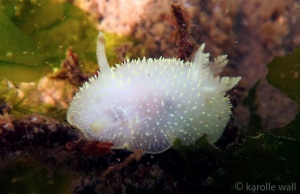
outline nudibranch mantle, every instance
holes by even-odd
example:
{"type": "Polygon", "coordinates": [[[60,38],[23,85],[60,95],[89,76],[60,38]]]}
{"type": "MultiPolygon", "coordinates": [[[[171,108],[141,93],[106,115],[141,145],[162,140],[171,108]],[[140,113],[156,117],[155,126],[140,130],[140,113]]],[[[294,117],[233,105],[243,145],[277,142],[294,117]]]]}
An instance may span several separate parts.
{"type": "Polygon", "coordinates": [[[107,61],[105,51],[105,40],[103,35],[100,31],[97,43],[97,56],[100,69],[98,76],[93,77],[81,87],[79,92],[75,96],[67,112],[67,119],[69,123],[77,127],[89,138],[105,142],[112,142],[115,149],[124,149],[133,150],[140,149],[147,153],[160,153],[170,148],[175,138],[179,138],[184,145],[192,144],[203,135],[206,134],[209,141],[213,143],[219,139],[231,115],[231,105],[229,99],[224,93],[234,87],[239,81],[241,77],[218,77],[219,74],[227,63],[227,55],[222,55],[210,62],[208,53],[203,53],[204,44],[199,47],[192,62],[184,62],[180,60],[163,58],[157,59],[128,60],[121,65],[116,65],[116,68],[110,68],[107,61]]]}

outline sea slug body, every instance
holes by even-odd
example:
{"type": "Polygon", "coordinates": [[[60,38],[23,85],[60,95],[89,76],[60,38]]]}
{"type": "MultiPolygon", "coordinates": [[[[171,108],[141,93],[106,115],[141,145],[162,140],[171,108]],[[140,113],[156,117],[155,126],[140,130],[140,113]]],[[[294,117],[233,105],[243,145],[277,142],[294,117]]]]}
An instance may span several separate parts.
{"type": "Polygon", "coordinates": [[[219,139],[231,115],[231,105],[229,99],[224,93],[234,87],[239,81],[241,77],[218,77],[219,74],[227,63],[226,55],[219,56],[210,63],[208,53],[203,53],[204,44],[199,47],[192,62],[185,62],[175,59],[141,59],[124,62],[121,66],[116,64],[116,68],[110,68],[106,59],[104,37],[100,31],[97,43],[97,54],[100,71],[98,77],[94,77],[84,84],[76,94],[67,112],[67,121],[81,130],[87,137],[105,142],[112,142],[115,149],[122,149],[133,150],[140,149],[147,153],[160,153],[170,148],[175,138],[179,138],[184,145],[192,144],[203,135],[206,134],[209,141],[213,143],[219,139]]]}

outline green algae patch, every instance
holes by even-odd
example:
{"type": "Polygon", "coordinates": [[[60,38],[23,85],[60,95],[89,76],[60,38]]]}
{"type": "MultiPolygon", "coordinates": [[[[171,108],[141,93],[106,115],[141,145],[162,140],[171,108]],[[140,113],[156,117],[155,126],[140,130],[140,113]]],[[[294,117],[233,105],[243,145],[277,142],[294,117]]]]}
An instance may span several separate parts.
{"type": "Polygon", "coordinates": [[[257,99],[257,87],[258,87],[260,82],[259,81],[255,83],[253,87],[249,90],[248,95],[244,100],[243,103],[244,106],[248,107],[250,113],[249,122],[247,128],[248,129],[247,134],[249,136],[255,136],[259,135],[262,131],[262,120],[258,114],[257,111],[259,107],[256,101],[257,99]]]}
{"type": "Polygon", "coordinates": [[[1,193],[14,194],[34,193],[37,194],[50,194],[54,193],[59,194],[71,194],[69,187],[73,177],[69,174],[46,169],[40,165],[30,165],[24,162],[20,162],[15,164],[5,171],[1,173],[4,177],[0,176],[1,193]]]}
{"type": "Polygon", "coordinates": [[[209,175],[216,171],[220,166],[222,163],[223,158],[224,160],[225,153],[221,150],[219,149],[215,146],[208,142],[206,137],[205,135],[200,138],[196,140],[194,145],[183,145],[181,140],[177,137],[173,143],[173,148],[177,151],[178,151],[181,157],[183,158],[184,162],[184,167],[186,172],[186,176],[194,177],[196,172],[201,172],[199,171],[195,171],[195,166],[200,168],[203,175],[209,175]]]}
{"type": "MultiPolygon", "coordinates": [[[[211,187],[221,188],[230,193],[248,193],[245,187],[240,189],[235,186],[245,185],[247,184],[252,185],[262,185],[270,182],[273,185],[287,185],[295,182],[299,179],[300,169],[298,164],[300,159],[298,152],[300,145],[300,117],[299,113],[291,123],[284,127],[272,129],[265,131],[262,129],[261,120],[257,113],[256,94],[257,83],[249,92],[249,96],[244,100],[244,105],[248,106],[250,113],[249,123],[240,129],[240,133],[237,140],[236,144],[227,147],[226,151],[226,156],[221,168],[215,172],[213,179],[211,182],[211,187]]],[[[270,72],[275,75],[280,74],[277,72],[270,72]]],[[[278,71],[282,71],[279,67],[278,71]]]]}
{"type": "Polygon", "coordinates": [[[188,152],[194,152],[198,150],[207,150],[215,155],[217,155],[221,153],[221,150],[220,150],[213,145],[207,141],[206,137],[205,135],[196,140],[194,145],[183,145],[181,140],[178,138],[177,137],[173,143],[173,148],[178,151],[184,155],[188,152]]]}
{"type": "Polygon", "coordinates": [[[10,62],[4,61],[0,61],[0,78],[6,78],[4,79],[10,78],[9,80],[13,82],[21,82],[19,81],[26,82],[31,82],[39,79],[39,78],[47,73],[52,71],[52,69],[51,67],[43,66],[33,66],[35,67],[30,66],[26,66],[21,64],[10,62]]]}
{"type": "Polygon", "coordinates": [[[300,113],[298,113],[294,119],[294,120],[290,122],[287,126],[280,128],[271,129],[272,134],[273,134],[277,137],[290,139],[291,140],[295,140],[300,141],[300,113]]]}
{"type": "MultiPolygon", "coordinates": [[[[60,120],[65,119],[65,112],[73,95],[82,83],[78,83],[79,85],[70,84],[70,80],[56,79],[51,78],[56,70],[60,69],[60,65],[64,63],[74,64],[74,59],[79,70],[92,76],[98,67],[96,57],[96,41],[98,33],[96,26],[97,21],[95,21],[84,12],[71,3],[58,0],[52,0],[34,1],[30,0],[18,1],[12,1],[0,0],[0,97],[3,103],[9,104],[12,108],[8,111],[16,116],[21,116],[34,112],[39,114],[51,116],[60,120]],[[71,59],[68,54],[70,46],[73,53],[71,59]]],[[[107,51],[111,63],[122,62],[118,53],[123,53],[125,58],[129,55],[128,50],[129,46],[124,50],[123,44],[133,41],[129,37],[112,34],[107,34],[107,51]],[[117,47],[121,47],[122,52],[115,51],[117,47]]]]}
{"type": "Polygon", "coordinates": [[[300,82],[300,48],[296,48],[293,52],[292,54],[287,55],[283,57],[275,57],[268,65],[268,73],[266,78],[269,83],[270,84],[282,92],[288,95],[288,97],[297,102],[299,106],[300,104],[300,86],[299,88],[300,82]]]}
{"type": "Polygon", "coordinates": [[[3,73],[0,76],[1,81],[4,77],[9,80],[20,81],[33,81],[37,80],[37,76],[30,76],[35,72],[39,72],[41,77],[41,71],[49,72],[50,67],[58,67],[64,58],[67,48],[72,47],[78,54],[82,64],[96,64],[96,58],[95,51],[96,45],[95,41],[98,33],[96,27],[96,22],[87,16],[87,14],[70,3],[53,0],[37,1],[10,1],[0,0],[0,54],[0,70],[8,72],[13,71],[13,74],[3,73]],[[26,66],[32,68],[27,78],[21,70],[20,66],[26,66]],[[38,66],[46,69],[42,70],[38,66]]]}
{"type": "Polygon", "coordinates": [[[235,187],[237,183],[256,185],[264,184],[269,182],[275,185],[284,184],[290,184],[299,179],[298,175],[300,172],[298,166],[299,157],[297,149],[300,145],[298,141],[292,141],[285,139],[276,138],[270,135],[262,135],[255,137],[246,137],[240,145],[236,145],[227,150],[227,157],[222,167],[215,174],[212,186],[223,188],[231,193],[247,193],[245,188],[239,190],[235,187]]]}
{"type": "Polygon", "coordinates": [[[0,64],[7,62],[12,62],[27,65],[36,65],[41,62],[43,58],[41,54],[38,50],[34,42],[26,33],[22,31],[10,20],[2,13],[0,11],[0,43],[1,41],[0,48],[0,64]]]}

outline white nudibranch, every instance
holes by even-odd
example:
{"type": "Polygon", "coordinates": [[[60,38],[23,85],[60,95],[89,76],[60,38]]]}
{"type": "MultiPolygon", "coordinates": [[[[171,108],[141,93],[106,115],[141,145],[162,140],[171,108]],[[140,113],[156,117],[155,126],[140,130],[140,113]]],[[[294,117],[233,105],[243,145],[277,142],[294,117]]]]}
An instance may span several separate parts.
{"type": "Polygon", "coordinates": [[[208,53],[203,53],[204,43],[199,47],[192,62],[185,62],[175,59],[151,59],[133,60],[125,62],[115,68],[110,68],[107,61],[105,51],[105,40],[103,35],[100,31],[97,43],[97,56],[100,69],[99,75],[92,78],[82,86],[73,99],[67,112],[67,119],[69,123],[77,127],[89,138],[105,142],[112,142],[115,149],[124,149],[133,150],[140,149],[147,153],[160,153],[170,148],[175,138],[179,138],[184,145],[192,144],[203,135],[206,134],[209,141],[213,143],[219,139],[231,115],[231,105],[229,99],[224,93],[234,87],[239,81],[241,77],[216,77],[227,63],[227,56],[223,55],[210,62],[208,53]]]}

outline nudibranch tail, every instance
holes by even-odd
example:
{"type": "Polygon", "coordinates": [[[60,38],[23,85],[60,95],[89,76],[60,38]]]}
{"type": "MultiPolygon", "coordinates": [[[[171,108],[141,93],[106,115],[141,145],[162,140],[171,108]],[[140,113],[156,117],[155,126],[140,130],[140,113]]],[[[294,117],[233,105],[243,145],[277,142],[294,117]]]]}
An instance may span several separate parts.
{"type": "Polygon", "coordinates": [[[99,32],[99,33],[97,41],[97,51],[96,49],[98,63],[100,70],[101,71],[99,72],[110,71],[110,69],[107,59],[105,51],[105,40],[104,36],[102,32],[99,32]]]}

